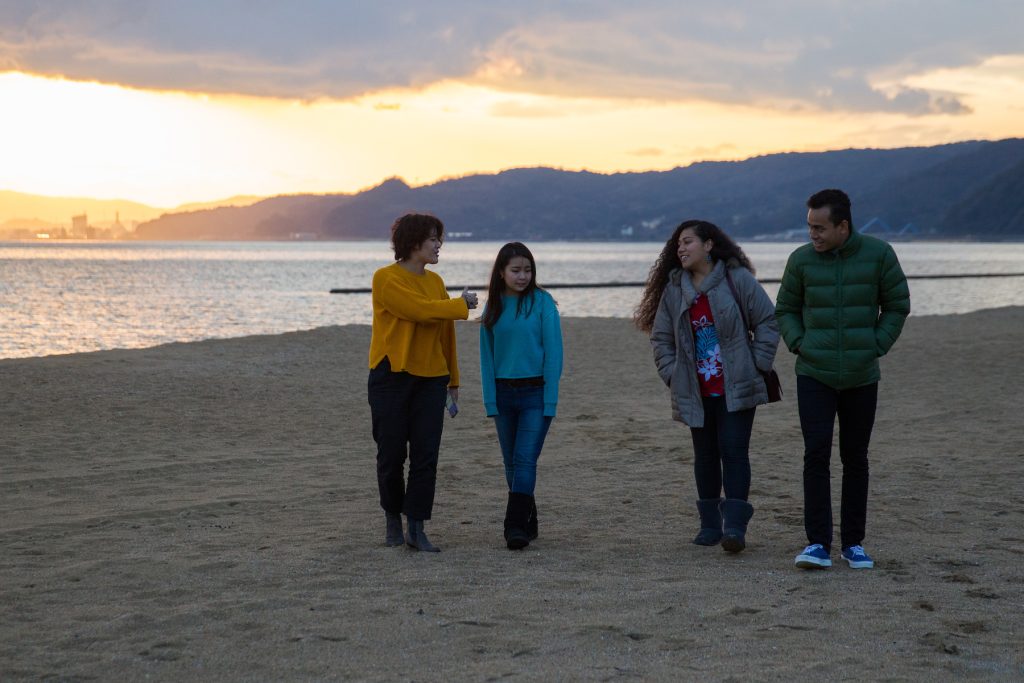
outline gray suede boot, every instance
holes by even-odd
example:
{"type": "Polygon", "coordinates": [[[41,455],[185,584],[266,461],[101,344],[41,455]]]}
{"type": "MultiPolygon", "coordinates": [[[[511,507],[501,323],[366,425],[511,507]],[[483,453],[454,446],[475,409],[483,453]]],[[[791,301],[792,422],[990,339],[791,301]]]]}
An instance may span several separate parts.
{"type": "Polygon", "coordinates": [[[752,505],[746,501],[735,499],[726,499],[722,502],[721,510],[724,521],[724,531],[721,542],[722,548],[728,552],[737,553],[745,549],[745,534],[748,523],[754,511],[752,505]]]}
{"type": "Polygon", "coordinates": [[[701,527],[697,535],[692,542],[697,545],[710,546],[717,545],[722,538],[722,518],[720,510],[722,499],[698,499],[696,503],[701,523],[701,527]]]}
{"type": "Polygon", "coordinates": [[[393,547],[404,545],[405,541],[403,531],[401,516],[400,514],[385,512],[386,522],[386,546],[393,547]]]}
{"type": "Polygon", "coordinates": [[[440,552],[440,549],[432,544],[426,534],[424,528],[424,522],[421,520],[415,520],[408,517],[408,529],[406,539],[406,544],[417,550],[427,552],[440,552]]]}

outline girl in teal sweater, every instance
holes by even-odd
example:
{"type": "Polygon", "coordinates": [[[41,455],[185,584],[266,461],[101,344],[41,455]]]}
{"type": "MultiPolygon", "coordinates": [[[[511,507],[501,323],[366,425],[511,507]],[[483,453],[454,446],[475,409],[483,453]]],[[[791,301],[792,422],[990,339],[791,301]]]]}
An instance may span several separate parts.
{"type": "Polygon", "coordinates": [[[505,475],[509,491],[504,524],[504,533],[508,549],[522,549],[538,536],[537,514],[534,496],[537,463],[549,426],[556,413],[559,380],[562,367],[562,342],[559,316],[555,302],[549,293],[537,286],[535,260],[528,248],[518,241],[504,245],[500,250],[493,266],[480,333],[481,382],[486,414],[494,419],[504,463],[505,475]]]}

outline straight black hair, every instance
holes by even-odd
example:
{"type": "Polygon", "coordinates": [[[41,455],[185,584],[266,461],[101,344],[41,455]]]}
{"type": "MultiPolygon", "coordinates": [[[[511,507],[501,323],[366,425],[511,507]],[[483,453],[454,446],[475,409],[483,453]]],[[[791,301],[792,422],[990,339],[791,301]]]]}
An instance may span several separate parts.
{"type": "Polygon", "coordinates": [[[532,276],[528,285],[518,298],[516,312],[516,318],[521,314],[528,317],[532,311],[535,291],[539,288],[537,284],[537,270],[535,260],[529,249],[520,242],[513,242],[505,244],[499,251],[493,266],[488,287],[488,298],[482,318],[482,323],[491,330],[503,313],[502,295],[506,287],[502,274],[504,270],[512,259],[516,257],[524,257],[529,261],[532,271],[532,276]]]}

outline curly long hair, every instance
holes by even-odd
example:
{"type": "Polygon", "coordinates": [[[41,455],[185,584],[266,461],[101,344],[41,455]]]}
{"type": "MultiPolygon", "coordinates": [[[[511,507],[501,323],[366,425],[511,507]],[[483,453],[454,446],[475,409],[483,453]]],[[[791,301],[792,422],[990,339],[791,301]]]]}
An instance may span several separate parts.
{"type": "Polygon", "coordinates": [[[658,258],[650,269],[641,300],[635,308],[633,319],[638,329],[645,332],[651,332],[663,292],[669,281],[670,272],[682,267],[678,254],[678,244],[681,233],[688,228],[693,230],[702,242],[711,240],[713,244],[710,255],[713,264],[721,260],[725,261],[728,267],[735,267],[732,262],[744,267],[753,274],[756,270],[744,252],[727,234],[714,224],[703,220],[688,220],[681,223],[667,240],[658,258]]]}
{"type": "Polygon", "coordinates": [[[505,283],[502,277],[503,271],[514,257],[524,257],[529,261],[532,273],[530,283],[518,298],[516,306],[516,317],[520,315],[529,316],[532,311],[535,299],[534,295],[536,290],[541,289],[537,284],[537,270],[534,257],[529,249],[520,242],[513,242],[503,245],[497,255],[492,270],[488,287],[488,298],[481,321],[489,329],[493,328],[501,316],[504,308],[502,296],[505,290],[505,283]]]}

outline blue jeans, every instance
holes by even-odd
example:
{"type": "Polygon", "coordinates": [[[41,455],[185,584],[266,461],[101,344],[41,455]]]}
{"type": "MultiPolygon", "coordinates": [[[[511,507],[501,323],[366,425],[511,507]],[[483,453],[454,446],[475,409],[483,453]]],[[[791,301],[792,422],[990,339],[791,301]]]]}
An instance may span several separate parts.
{"type": "Polygon", "coordinates": [[[703,397],[704,428],[691,428],[694,451],[694,471],[699,499],[718,499],[723,490],[727,499],[748,500],[751,477],[749,457],[749,445],[755,412],[754,408],[731,412],[727,410],[725,397],[703,397]]]}
{"type": "Polygon", "coordinates": [[[497,383],[496,388],[496,400],[498,412],[494,419],[504,464],[506,481],[511,492],[534,496],[537,464],[552,418],[544,415],[544,386],[512,387],[497,383]]]}

